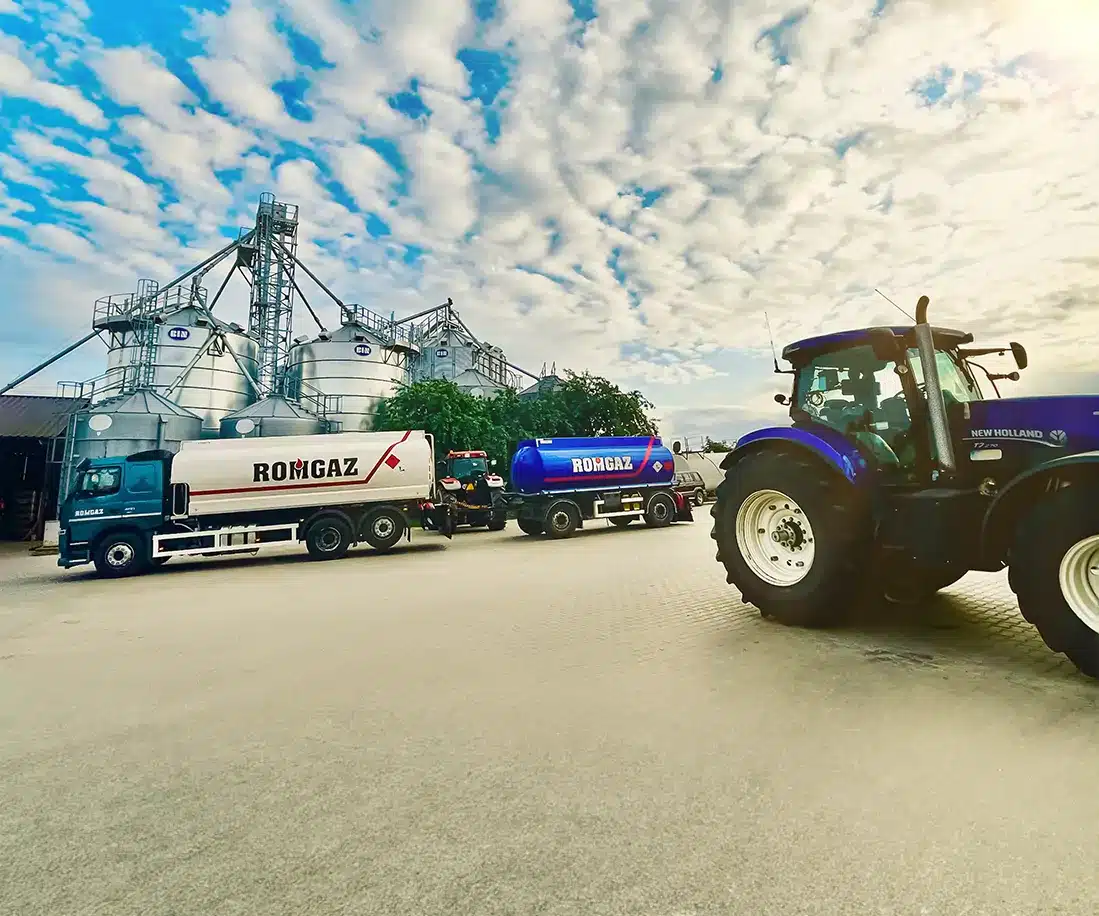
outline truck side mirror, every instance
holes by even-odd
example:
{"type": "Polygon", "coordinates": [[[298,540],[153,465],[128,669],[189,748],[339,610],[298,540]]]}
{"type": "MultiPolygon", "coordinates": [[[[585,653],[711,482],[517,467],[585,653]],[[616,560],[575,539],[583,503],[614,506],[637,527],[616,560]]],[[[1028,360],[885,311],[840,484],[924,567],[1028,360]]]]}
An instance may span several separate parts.
{"type": "Polygon", "coordinates": [[[184,517],[188,515],[189,509],[189,485],[185,483],[177,483],[172,485],[171,492],[171,509],[173,517],[184,517]]]}
{"type": "Polygon", "coordinates": [[[1010,347],[1016,363],[1019,370],[1023,370],[1027,368],[1028,362],[1028,357],[1025,348],[1020,344],[1016,342],[1011,342],[1010,347]]]}

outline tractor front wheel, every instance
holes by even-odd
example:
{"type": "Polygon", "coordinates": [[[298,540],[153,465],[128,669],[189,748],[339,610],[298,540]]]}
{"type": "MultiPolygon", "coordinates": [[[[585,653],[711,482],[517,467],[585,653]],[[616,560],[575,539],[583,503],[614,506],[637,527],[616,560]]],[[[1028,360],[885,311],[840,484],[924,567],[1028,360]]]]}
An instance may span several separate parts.
{"type": "Polygon", "coordinates": [[[847,606],[857,598],[869,551],[869,515],[848,483],[816,459],[782,452],[761,451],[747,456],[731,468],[717,491],[717,500],[711,511],[715,521],[711,536],[717,541],[719,561],[725,566],[728,583],[738,586],[745,600],[759,608],[762,614],[788,625],[815,627],[831,625],[846,616],[847,606]]]}
{"type": "Polygon", "coordinates": [[[1050,649],[1065,654],[1084,675],[1099,679],[1099,487],[1070,486],[1051,493],[1021,520],[1011,552],[1010,582],[1016,591],[1022,615],[1034,625],[1050,649]]]}

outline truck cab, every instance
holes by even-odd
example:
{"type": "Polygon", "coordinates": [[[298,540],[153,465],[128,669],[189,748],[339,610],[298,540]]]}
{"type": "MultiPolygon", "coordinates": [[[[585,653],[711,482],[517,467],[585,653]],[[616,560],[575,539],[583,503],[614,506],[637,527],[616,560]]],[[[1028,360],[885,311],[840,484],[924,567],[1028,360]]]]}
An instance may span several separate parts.
{"type": "Polygon", "coordinates": [[[171,457],[169,452],[155,451],[140,453],[127,457],[85,459],[77,466],[74,486],[61,505],[59,513],[59,566],[66,568],[93,562],[98,566],[127,565],[133,560],[132,550],[141,549],[127,540],[111,538],[112,544],[105,544],[102,536],[107,532],[131,532],[138,546],[147,540],[147,532],[157,529],[167,517],[169,496],[168,467],[171,457]]]}

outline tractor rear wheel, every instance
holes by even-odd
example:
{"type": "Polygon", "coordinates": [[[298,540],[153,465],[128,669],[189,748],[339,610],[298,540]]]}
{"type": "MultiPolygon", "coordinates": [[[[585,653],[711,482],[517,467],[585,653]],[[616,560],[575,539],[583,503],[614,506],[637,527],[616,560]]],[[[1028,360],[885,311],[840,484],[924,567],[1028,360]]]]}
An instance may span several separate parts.
{"type": "Polygon", "coordinates": [[[1083,674],[1099,679],[1099,486],[1070,486],[1051,493],[1020,521],[1011,551],[1010,581],[1017,594],[1022,615],[1034,625],[1049,648],[1066,655],[1083,674]]]}
{"type": "Polygon", "coordinates": [[[717,541],[719,561],[725,566],[728,582],[739,587],[745,601],[754,604],[763,614],[787,625],[814,627],[833,625],[845,616],[848,605],[857,600],[871,544],[869,512],[850,485],[815,458],[782,452],[762,451],[745,457],[728,471],[711,512],[715,522],[711,536],[717,541]]]}

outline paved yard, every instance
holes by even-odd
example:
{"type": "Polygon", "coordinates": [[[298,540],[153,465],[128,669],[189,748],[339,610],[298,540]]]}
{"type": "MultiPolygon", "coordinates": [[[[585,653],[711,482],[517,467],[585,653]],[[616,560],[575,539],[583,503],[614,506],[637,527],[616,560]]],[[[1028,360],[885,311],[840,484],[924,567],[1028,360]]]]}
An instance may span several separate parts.
{"type": "Polygon", "coordinates": [[[715,561],[706,521],[665,531],[596,529],[564,543],[533,540],[516,532],[460,534],[450,545],[426,533],[392,557],[358,553],[333,564],[292,557],[169,564],[158,575],[112,583],[57,570],[51,558],[0,556],[0,910],[5,916],[295,914],[629,914],[633,916],[850,914],[1084,914],[1099,910],[1098,689],[1049,652],[1018,616],[1001,577],[969,577],[919,615],[881,611],[843,631],[826,634],[784,629],[738,603],[715,561]]]}

